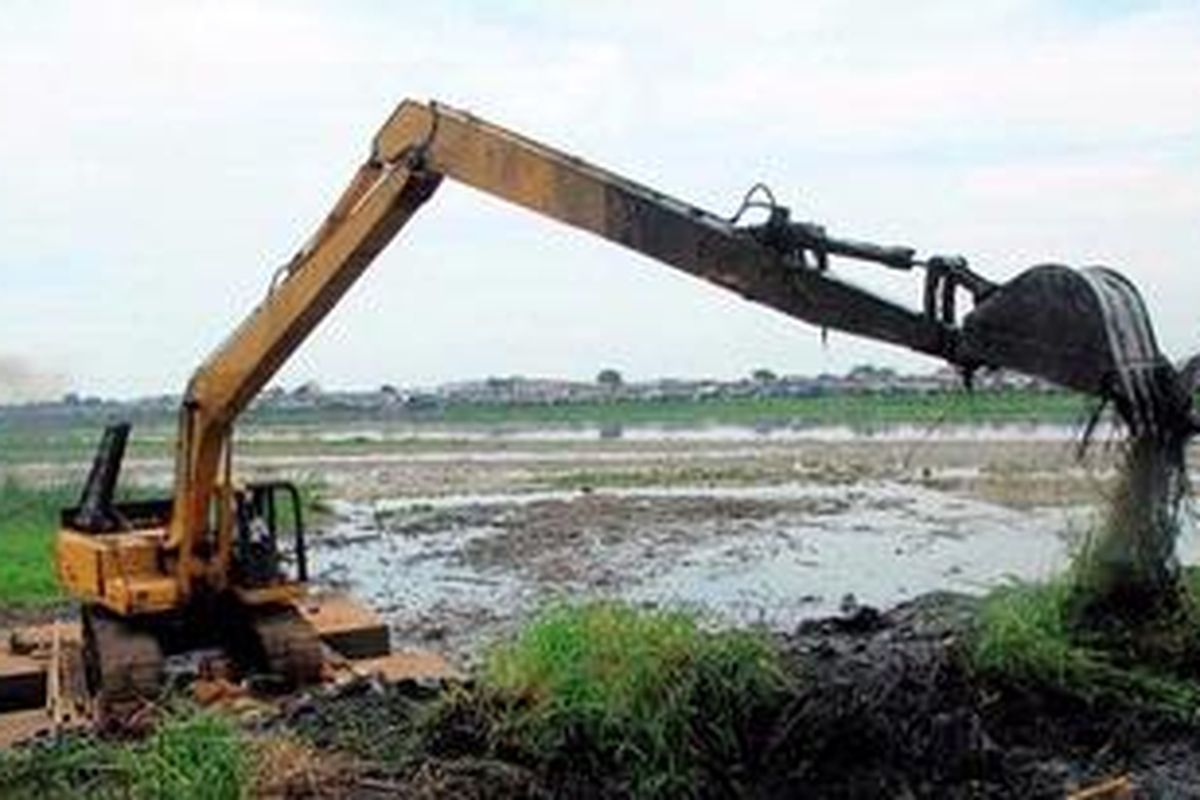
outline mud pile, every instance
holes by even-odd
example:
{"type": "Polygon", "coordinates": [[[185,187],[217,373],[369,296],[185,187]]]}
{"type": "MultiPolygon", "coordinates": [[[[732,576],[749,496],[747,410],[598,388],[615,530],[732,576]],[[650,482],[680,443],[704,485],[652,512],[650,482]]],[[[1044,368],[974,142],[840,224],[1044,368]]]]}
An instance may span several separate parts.
{"type": "Polygon", "coordinates": [[[1200,749],[1195,730],[1150,713],[1083,701],[1049,692],[984,679],[971,671],[966,651],[980,601],[959,595],[931,594],[881,615],[862,608],[852,617],[806,623],[784,643],[799,676],[796,696],[779,723],[769,760],[780,781],[769,787],[768,796],[861,797],[1055,797],[1122,776],[1146,796],[1194,796],[1200,786],[1200,749]]]}
{"type": "MultiPolygon", "coordinates": [[[[794,681],[771,717],[728,735],[745,736],[748,744],[739,763],[711,763],[696,796],[872,798],[881,796],[972,798],[1056,797],[1116,779],[1128,783],[1140,797],[1188,797],[1200,793],[1200,728],[1143,710],[1112,706],[982,678],[971,670],[966,652],[981,601],[960,595],[930,594],[885,613],[863,606],[844,616],[807,622],[778,641],[794,681]]],[[[449,705],[419,687],[362,687],[340,695],[298,705],[280,724],[324,749],[355,753],[359,761],[340,776],[340,788],[351,796],[504,797],[624,797],[627,789],[618,774],[588,774],[585,759],[561,758],[542,763],[509,741],[471,700],[468,686],[449,705]]]]}

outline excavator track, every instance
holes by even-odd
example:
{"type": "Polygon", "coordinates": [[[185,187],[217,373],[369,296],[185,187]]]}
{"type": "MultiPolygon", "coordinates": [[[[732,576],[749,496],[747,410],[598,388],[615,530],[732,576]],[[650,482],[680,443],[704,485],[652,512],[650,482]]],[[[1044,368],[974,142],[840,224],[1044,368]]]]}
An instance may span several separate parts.
{"type": "Polygon", "coordinates": [[[90,608],[84,610],[84,666],[88,689],[101,705],[105,706],[155,697],[160,693],[163,679],[163,653],[157,638],[150,632],[133,625],[100,609],[90,608]]]}
{"type": "Polygon", "coordinates": [[[284,606],[255,611],[251,625],[259,653],[259,667],[294,687],[319,681],[323,660],[323,652],[320,639],[315,629],[294,607],[284,606]]]}

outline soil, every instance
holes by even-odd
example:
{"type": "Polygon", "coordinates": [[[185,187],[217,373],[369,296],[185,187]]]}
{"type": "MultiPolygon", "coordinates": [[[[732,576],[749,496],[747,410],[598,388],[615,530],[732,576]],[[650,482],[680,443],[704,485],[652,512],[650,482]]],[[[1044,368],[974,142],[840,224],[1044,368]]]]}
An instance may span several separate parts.
{"type": "Polygon", "coordinates": [[[1128,709],[1089,705],[1062,696],[979,679],[966,666],[963,649],[978,600],[959,595],[931,594],[880,615],[865,607],[847,617],[808,622],[784,640],[789,656],[802,678],[775,743],[772,761],[789,770],[776,789],[778,796],[1058,797],[1114,777],[1127,776],[1140,797],[1200,797],[1200,743],[1197,729],[1128,709]]]}
{"type": "MultiPolygon", "coordinates": [[[[753,764],[710,765],[701,797],[822,798],[934,797],[960,798],[1060,797],[1114,779],[1128,781],[1133,797],[1200,798],[1200,727],[1184,725],[1143,712],[1085,704],[1061,696],[989,682],[971,673],[962,652],[979,601],[966,596],[937,592],[882,613],[863,605],[841,616],[808,621],[778,639],[795,681],[774,717],[754,732],[753,764]]],[[[345,766],[335,780],[338,792],[349,797],[621,797],[625,789],[611,776],[573,774],[570,765],[549,767],[489,747],[487,722],[469,713],[441,714],[426,732],[420,748],[414,751],[412,733],[431,692],[416,686],[371,687],[362,683],[335,697],[307,699],[276,723],[340,759],[345,766]],[[359,760],[345,760],[345,751],[353,752],[359,760]]]]}

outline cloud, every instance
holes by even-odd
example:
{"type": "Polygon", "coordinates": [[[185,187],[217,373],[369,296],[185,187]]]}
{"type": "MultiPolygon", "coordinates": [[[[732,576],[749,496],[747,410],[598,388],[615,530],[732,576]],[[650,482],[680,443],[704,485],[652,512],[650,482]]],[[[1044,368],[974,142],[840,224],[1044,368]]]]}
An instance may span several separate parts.
{"type": "MultiPolygon", "coordinates": [[[[1200,274],[1191,268],[1200,206],[1195,155],[1200,138],[1200,8],[1189,1],[1101,12],[1092,4],[999,0],[974,2],[645,3],[352,5],[310,2],[131,2],[17,3],[0,23],[0,104],[22,113],[0,129],[0,214],[7,240],[0,267],[0,342],[76,378],[83,390],[122,394],[175,389],[260,297],[271,271],[305,239],[364,154],[372,133],[403,95],[444,99],[717,211],[729,211],[751,181],[767,179],[786,203],[848,235],[966,253],[987,274],[1002,277],[1039,260],[1116,262],[1144,287],[1167,347],[1185,350],[1195,338],[1200,274]]],[[[285,382],[319,378],[324,385],[423,382],[495,372],[541,371],[588,376],[617,357],[630,376],[684,371],[741,374],[749,361],[784,371],[836,369],[866,358],[907,366],[932,364],[874,344],[838,338],[825,350],[814,332],[605,244],[447,185],[286,369],[285,382]]],[[[921,293],[913,277],[845,267],[860,282],[913,303],[921,293]]]]}

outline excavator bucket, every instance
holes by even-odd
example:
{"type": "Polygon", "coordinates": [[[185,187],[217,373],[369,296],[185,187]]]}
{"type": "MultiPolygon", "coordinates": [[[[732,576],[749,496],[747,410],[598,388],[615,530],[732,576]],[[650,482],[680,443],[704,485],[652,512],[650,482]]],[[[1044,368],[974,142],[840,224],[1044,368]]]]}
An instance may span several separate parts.
{"type": "Polygon", "coordinates": [[[1012,281],[991,291],[964,320],[962,349],[971,361],[1022,371],[1083,392],[1113,400],[1121,414],[1133,428],[1152,430],[1159,426],[1181,424],[1190,407],[1175,369],[1159,350],[1145,305],[1135,286],[1119,273],[1101,266],[1077,270],[1058,265],[1040,265],[1026,271],[1012,281]]]}

